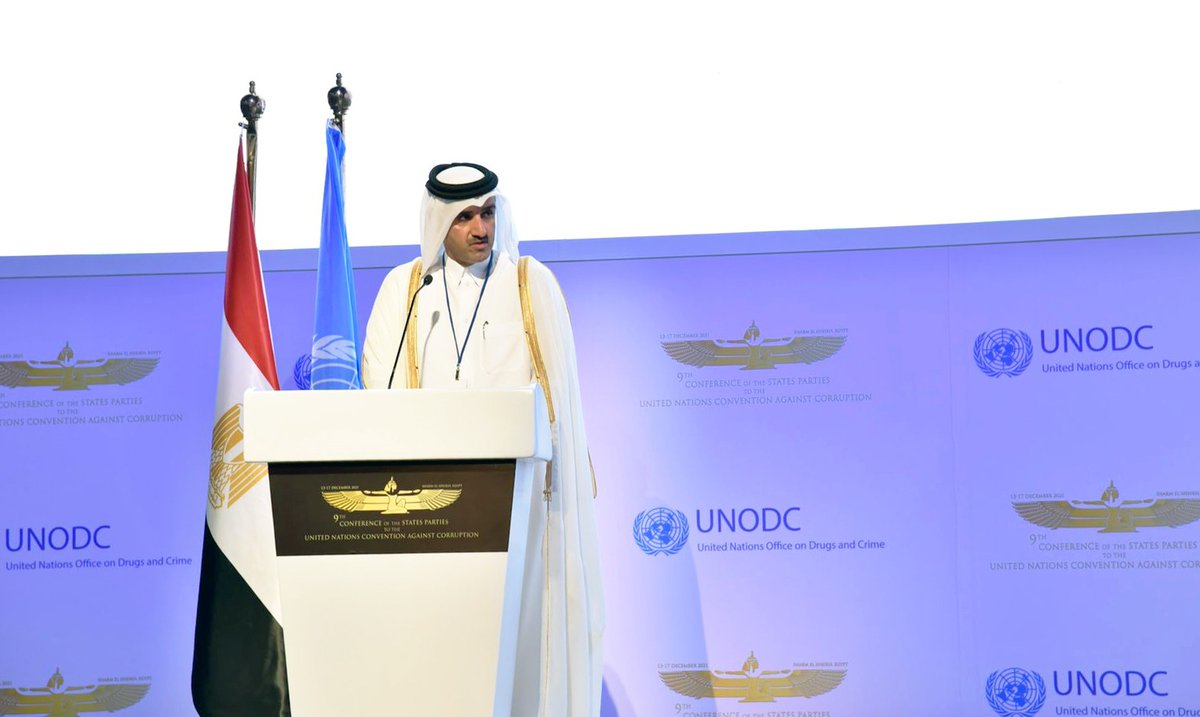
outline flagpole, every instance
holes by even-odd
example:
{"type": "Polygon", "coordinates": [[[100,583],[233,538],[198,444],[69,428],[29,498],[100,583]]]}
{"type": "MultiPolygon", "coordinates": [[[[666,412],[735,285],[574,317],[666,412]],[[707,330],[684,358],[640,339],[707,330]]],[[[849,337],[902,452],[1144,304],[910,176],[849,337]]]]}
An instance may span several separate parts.
{"type": "Polygon", "coordinates": [[[351,105],[351,93],[342,84],[342,73],[336,73],[336,86],[330,89],[327,94],[328,103],[334,115],[333,124],[340,132],[344,134],[344,115],[351,105]]]}
{"type": "Polygon", "coordinates": [[[238,124],[246,130],[247,142],[246,168],[249,187],[251,210],[252,216],[256,206],[256,173],[257,151],[257,121],[263,114],[265,110],[265,101],[255,93],[255,81],[249,81],[249,93],[241,98],[240,105],[242,114],[246,121],[238,124]]]}

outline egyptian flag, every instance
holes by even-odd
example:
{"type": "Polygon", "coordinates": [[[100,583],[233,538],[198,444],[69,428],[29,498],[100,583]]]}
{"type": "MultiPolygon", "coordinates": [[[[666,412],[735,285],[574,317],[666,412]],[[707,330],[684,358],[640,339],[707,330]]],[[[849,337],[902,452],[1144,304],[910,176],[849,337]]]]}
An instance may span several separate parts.
{"type": "Polygon", "coordinates": [[[279,389],[251,208],[249,187],[239,142],[228,249],[215,425],[213,431],[207,510],[195,636],[192,687],[193,703],[201,717],[237,716],[250,717],[290,715],[286,667],[266,466],[246,463],[243,456],[242,403],[246,389],[279,389]]]}

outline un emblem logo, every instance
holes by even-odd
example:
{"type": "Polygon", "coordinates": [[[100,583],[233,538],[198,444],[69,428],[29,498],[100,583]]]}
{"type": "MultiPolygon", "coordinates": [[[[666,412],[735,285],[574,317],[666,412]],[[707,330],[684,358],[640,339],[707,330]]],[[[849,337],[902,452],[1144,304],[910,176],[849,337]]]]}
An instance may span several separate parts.
{"type": "Polygon", "coordinates": [[[305,353],[298,358],[295,364],[293,372],[293,377],[297,388],[301,390],[309,390],[311,387],[312,359],[311,354],[305,353]]]}
{"type": "Polygon", "coordinates": [[[996,713],[1002,717],[1031,717],[1044,705],[1046,694],[1044,682],[1038,673],[1014,667],[992,672],[987,681],[985,692],[989,703],[996,713]]]}
{"type": "Polygon", "coordinates": [[[358,352],[354,341],[338,335],[329,335],[315,338],[311,350],[310,388],[327,388],[348,389],[361,388],[358,352]]]}
{"type": "Polygon", "coordinates": [[[680,551],[686,543],[689,533],[688,523],[685,515],[681,512],[662,507],[639,512],[632,527],[635,541],[642,551],[651,556],[659,554],[672,555],[680,551]]]}
{"type": "Polygon", "coordinates": [[[980,334],[974,343],[974,357],[978,366],[986,375],[994,377],[1005,375],[1012,377],[1018,376],[1027,369],[1032,359],[1033,349],[1030,337],[1023,331],[1002,328],[980,334]]]}

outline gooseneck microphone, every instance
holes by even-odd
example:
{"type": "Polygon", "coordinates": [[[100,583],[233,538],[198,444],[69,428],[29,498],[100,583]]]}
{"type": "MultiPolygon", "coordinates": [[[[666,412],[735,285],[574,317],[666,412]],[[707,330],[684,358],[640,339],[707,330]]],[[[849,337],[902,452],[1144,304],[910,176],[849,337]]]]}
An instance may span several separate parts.
{"type": "Polygon", "coordinates": [[[400,339],[398,343],[396,355],[387,388],[391,389],[407,330],[415,304],[416,297],[418,293],[432,282],[432,276],[428,273],[423,279],[421,284],[413,294],[409,304],[405,322],[402,331],[400,339]]]}

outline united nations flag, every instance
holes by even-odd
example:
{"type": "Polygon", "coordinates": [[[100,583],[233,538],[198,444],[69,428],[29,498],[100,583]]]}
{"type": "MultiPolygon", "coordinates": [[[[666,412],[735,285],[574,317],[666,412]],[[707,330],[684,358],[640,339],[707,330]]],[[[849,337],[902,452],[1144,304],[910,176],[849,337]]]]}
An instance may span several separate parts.
{"type": "Polygon", "coordinates": [[[310,389],[361,389],[360,362],[361,347],[358,335],[356,300],[352,261],[348,245],[344,206],[343,162],[346,149],[343,135],[335,123],[329,122],[326,133],[327,157],[320,244],[318,255],[315,325],[311,350],[310,389]]]}

